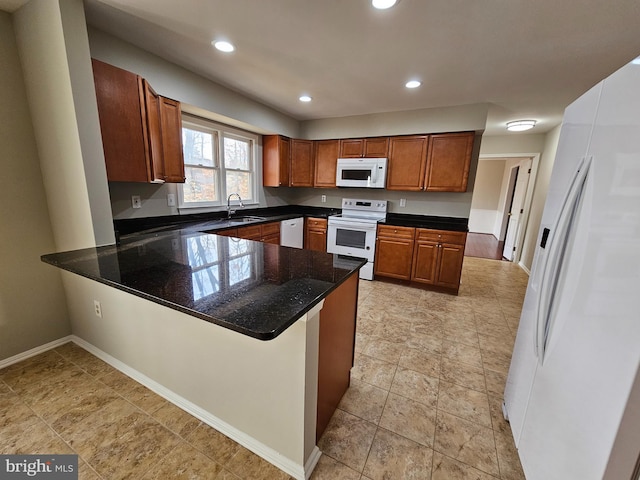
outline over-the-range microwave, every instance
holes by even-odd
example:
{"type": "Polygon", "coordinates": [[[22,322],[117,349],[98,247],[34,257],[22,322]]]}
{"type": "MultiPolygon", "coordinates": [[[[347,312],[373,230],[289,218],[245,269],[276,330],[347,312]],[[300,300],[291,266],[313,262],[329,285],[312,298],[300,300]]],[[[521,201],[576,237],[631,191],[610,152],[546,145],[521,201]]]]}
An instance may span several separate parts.
{"type": "Polygon", "coordinates": [[[337,161],[336,186],[341,187],[380,188],[385,188],[386,183],[387,163],[387,158],[339,158],[337,161]]]}

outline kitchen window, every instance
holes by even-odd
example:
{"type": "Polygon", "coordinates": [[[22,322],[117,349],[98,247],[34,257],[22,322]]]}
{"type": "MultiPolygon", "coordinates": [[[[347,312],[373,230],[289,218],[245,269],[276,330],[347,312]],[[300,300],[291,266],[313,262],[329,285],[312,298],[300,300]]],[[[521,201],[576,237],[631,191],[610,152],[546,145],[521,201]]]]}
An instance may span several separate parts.
{"type": "Polygon", "coordinates": [[[257,203],[256,146],[258,138],[254,135],[203,119],[184,115],[183,120],[182,135],[186,182],[179,186],[179,208],[207,207],[226,206],[226,200],[229,194],[238,193],[245,204],[257,203]]]}

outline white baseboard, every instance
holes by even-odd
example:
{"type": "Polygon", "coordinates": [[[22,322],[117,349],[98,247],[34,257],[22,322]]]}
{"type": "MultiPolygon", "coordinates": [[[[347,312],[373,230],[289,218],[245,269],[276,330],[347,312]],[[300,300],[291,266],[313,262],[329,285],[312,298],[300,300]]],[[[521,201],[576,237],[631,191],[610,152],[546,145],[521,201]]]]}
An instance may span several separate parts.
{"type": "Polygon", "coordinates": [[[0,369],[4,368],[32,357],[40,354],[57,347],[69,342],[72,341],[73,336],[70,335],[37,347],[0,361],[0,369]]]}
{"type": "Polygon", "coordinates": [[[522,262],[518,262],[518,266],[522,269],[530,276],[530,271],[522,262]]]}
{"type": "Polygon", "coordinates": [[[71,340],[94,355],[177,406],[233,440],[295,478],[299,480],[305,480],[309,478],[321,455],[320,449],[316,446],[305,465],[301,466],[250,436],[225,422],[214,415],[165,387],[138,371],[132,368],[77,336],[71,335],[71,340]]]}

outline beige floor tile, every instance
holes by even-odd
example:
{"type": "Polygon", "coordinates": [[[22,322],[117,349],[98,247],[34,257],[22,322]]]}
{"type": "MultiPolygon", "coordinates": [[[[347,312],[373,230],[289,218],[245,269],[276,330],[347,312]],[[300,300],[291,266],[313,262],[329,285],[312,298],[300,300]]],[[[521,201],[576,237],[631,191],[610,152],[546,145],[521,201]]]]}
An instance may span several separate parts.
{"type": "Polygon", "coordinates": [[[359,472],[363,470],[377,427],[373,424],[353,415],[338,409],[334,414],[318,444],[318,446],[323,453],[335,459],[353,469],[359,472]]]}
{"type": "Polygon", "coordinates": [[[187,436],[199,426],[201,422],[191,415],[178,407],[167,401],[165,401],[163,405],[151,414],[153,418],[154,418],[170,430],[183,438],[187,436]]]}
{"type": "Polygon", "coordinates": [[[499,475],[499,469],[495,443],[492,429],[480,425],[449,414],[439,410],[437,416],[434,450],[484,472],[495,476],[499,475]]]}
{"type": "Polygon", "coordinates": [[[387,362],[397,364],[405,348],[404,343],[397,343],[389,341],[377,336],[372,336],[363,352],[364,354],[387,362]]]}
{"type": "Polygon", "coordinates": [[[354,378],[353,378],[350,385],[339,404],[338,408],[361,418],[377,425],[380,420],[388,395],[388,391],[354,378]]]}
{"type": "Polygon", "coordinates": [[[366,347],[368,342],[371,337],[371,335],[366,334],[358,331],[359,332],[356,332],[355,342],[355,346],[354,351],[358,353],[363,353],[363,351],[366,347]]]}
{"type": "Polygon", "coordinates": [[[215,480],[238,480],[241,478],[228,471],[223,469],[215,478],[215,480]]]}
{"type": "Polygon", "coordinates": [[[482,392],[486,392],[485,372],[483,369],[471,365],[460,363],[446,358],[442,359],[440,378],[445,381],[482,392]]]}
{"type": "Polygon", "coordinates": [[[333,459],[326,455],[322,455],[315,468],[310,478],[312,480],[359,480],[361,476],[360,473],[333,459]]]}
{"type": "Polygon", "coordinates": [[[135,426],[127,430],[123,435],[108,443],[104,443],[96,450],[92,456],[86,459],[93,467],[100,476],[111,479],[138,479],[165,457],[179,444],[180,438],[149,417],[144,421],[138,422],[135,426]]]}
{"type": "Polygon", "coordinates": [[[403,367],[399,367],[396,372],[390,391],[394,393],[424,404],[432,408],[436,408],[437,403],[439,379],[403,367]]]}
{"type": "Polygon", "coordinates": [[[420,333],[415,333],[411,332],[405,346],[409,348],[419,350],[436,355],[442,354],[442,336],[420,333]]]}
{"type": "Polygon", "coordinates": [[[44,353],[10,366],[0,371],[1,378],[11,389],[20,394],[41,383],[53,383],[62,378],[67,378],[76,374],[82,371],[56,352],[49,351],[44,353]]]}
{"type": "Polygon", "coordinates": [[[363,473],[367,477],[373,480],[396,479],[422,479],[429,480],[431,476],[433,450],[387,430],[380,428],[376,434],[363,473]]]}
{"type": "Polygon", "coordinates": [[[433,441],[435,430],[436,410],[423,404],[395,394],[390,393],[385,406],[379,426],[428,447],[433,447],[433,441]]]}
{"type": "Polygon", "coordinates": [[[438,402],[437,409],[490,428],[492,427],[491,418],[487,394],[440,380],[438,402]]]}
{"type": "Polygon", "coordinates": [[[138,388],[140,384],[128,376],[121,372],[116,370],[99,378],[99,381],[107,385],[121,395],[124,396],[138,388]]]}
{"type": "Polygon", "coordinates": [[[497,372],[484,368],[487,389],[487,393],[502,398],[504,394],[505,387],[507,374],[502,372],[497,372]]]}
{"type": "Polygon", "coordinates": [[[444,329],[444,336],[447,340],[465,344],[475,347],[479,347],[478,334],[475,325],[471,328],[464,326],[451,326],[447,325],[444,329]]]}
{"type": "Polygon", "coordinates": [[[70,361],[74,363],[89,374],[93,376],[101,376],[115,371],[115,369],[105,362],[101,360],[79,346],[72,342],[67,343],[57,348],[54,350],[70,361]]]}
{"type": "Polygon", "coordinates": [[[487,369],[505,374],[507,374],[510,366],[511,360],[511,355],[497,352],[483,351],[482,358],[482,363],[485,369],[487,369]]]}
{"type": "Polygon", "coordinates": [[[355,378],[387,390],[390,388],[397,366],[394,364],[377,359],[364,354],[356,354],[354,364],[351,371],[351,378],[355,378]]]}
{"type": "Polygon", "coordinates": [[[227,463],[237,452],[241,448],[239,444],[224,435],[211,427],[201,423],[194,431],[187,436],[186,441],[198,450],[221,465],[226,466],[227,463]]]}
{"type": "Polygon", "coordinates": [[[511,355],[514,346],[515,338],[510,335],[506,336],[500,336],[498,337],[481,333],[478,336],[479,340],[479,344],[482,351],[487,351],[495,353],[501,353],[511,355]]]}
{"type": "Polygon", "coordinates": [[[138,384],[133,390],[129,391],[124,395],[126,399],[143,410],[149,413],[152,413],[165,404],[165,399],[155,393],[143,385],[138,384]]]}
{"type": "Polygon", "coordinates": [[[142,480],[155,480],[159,479],[168,480],[179,480],[206,479],[215,480],[222,471],[222,466],[204,455],[185,442],[181,442],[170,452],[146,473],[142,480]]]}
{"type": "Polygon", "coordinates": [[[292,477],[285,473],[244,447],[240,447],[236,453],[225,466],[226,469],[235,474],[240,478],[256,480],[292,480],[292,477]]]}
{"type": "Polygon", "coordinates": [[[460,462],[436,452],[435,451],[433,459],[433,467],[432,480],[493,480],[497,477],[493,476],[460,462]]]}
{"type": "Polygon", "coordinates": [[[434,377],[439,377],[441,365],[441,356],[414,349],[406,349],[400,359],[399,364],[402,367],[409,369],[434,377]]]}
{"type": "Polygon", "coordinates": [[[464,344],[447,340],[443,340],[443,356],[457,362],[479,367],[483,367],[481,352],[479,348],[464,344]]]}

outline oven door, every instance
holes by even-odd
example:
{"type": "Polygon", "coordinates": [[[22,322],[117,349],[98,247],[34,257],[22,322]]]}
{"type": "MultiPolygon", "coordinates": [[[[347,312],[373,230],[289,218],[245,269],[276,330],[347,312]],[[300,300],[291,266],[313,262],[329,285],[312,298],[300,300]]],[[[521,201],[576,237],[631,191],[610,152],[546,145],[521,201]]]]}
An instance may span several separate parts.
{"type": "Polygon", "coordinates": [[[376,229],[378,224],[374,223],[354,221],[342,219],[338,220],[329,219],[328,223],[327,240],[327,252],[342,255],[364,258],[371,262],[374,260],[376,229]]]}

